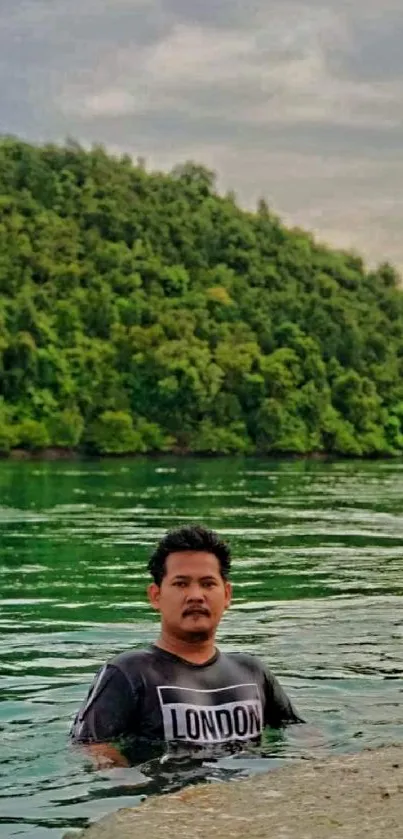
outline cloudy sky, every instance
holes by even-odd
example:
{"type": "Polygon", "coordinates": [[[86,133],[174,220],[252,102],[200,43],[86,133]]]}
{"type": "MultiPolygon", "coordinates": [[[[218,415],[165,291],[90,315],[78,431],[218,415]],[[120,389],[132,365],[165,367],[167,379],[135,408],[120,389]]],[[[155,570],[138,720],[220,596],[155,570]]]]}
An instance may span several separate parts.
{"type": "Polygon", "coordinates": [[[322,240],[361,251],[371,263],[388,258],[403,268],[403,0],[277,0],[0,0],[0,132],[36,140],[75,138],[83,143],[102,142],[113,150],[145,157],[149,167],[166,168],[191,158],[217,170],[221,189],[233,189],[244,206],[253,207],[260,195],[288,222],[314,230],[322,240]]]}

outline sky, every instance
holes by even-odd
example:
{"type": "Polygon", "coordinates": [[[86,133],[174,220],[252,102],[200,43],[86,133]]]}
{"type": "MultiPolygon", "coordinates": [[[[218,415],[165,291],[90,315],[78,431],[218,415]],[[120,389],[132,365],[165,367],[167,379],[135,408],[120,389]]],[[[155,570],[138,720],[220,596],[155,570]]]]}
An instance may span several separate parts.
{"type": "Polygon", "coordinates": [[[403,271],[403,0],[246,0],[0,0],[0,134],[13,134],[37,142],[73,138],[85,145],[100,142],[112,151],[145,158],[148,168],[167,169],[190,158],[217,171],[219,190],[233,190],[242,206],[253,208],[262,196],[287,224],[312,230],[320,241],[361,252],[370,265],[389,259],[403,271]]]}

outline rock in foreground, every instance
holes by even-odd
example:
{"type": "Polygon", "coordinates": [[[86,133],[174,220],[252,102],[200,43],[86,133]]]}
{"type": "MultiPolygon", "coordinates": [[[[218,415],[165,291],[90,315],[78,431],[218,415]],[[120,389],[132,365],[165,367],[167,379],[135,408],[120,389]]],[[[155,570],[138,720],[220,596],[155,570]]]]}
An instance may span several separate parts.
{"type": "Polygon", "coordinates": [[[350,755],[302,762],[249,779],[220,784],[196,786],[174,794],[149,799],[137,808],[120,810],[88,828],[80,835],[85,839],[156,839],[168,836],[180,839],[249,839],[355,839],[400,839],[403,835],[403,746],[393,746],[350,755]]]}

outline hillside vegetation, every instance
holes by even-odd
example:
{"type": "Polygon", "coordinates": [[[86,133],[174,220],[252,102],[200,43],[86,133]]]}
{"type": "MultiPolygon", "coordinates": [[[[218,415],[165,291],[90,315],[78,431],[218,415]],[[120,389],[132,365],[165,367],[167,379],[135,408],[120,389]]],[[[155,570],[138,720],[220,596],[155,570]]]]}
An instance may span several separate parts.
{"type": "Polygon", "coordinates": [[[6,137],[0,144],[0,450],[66,447],[97,453],[176,451],[207,453],[296,453],[325,452],[353,456],[396,454],[403,450],[403,298],[395,271],[386,263],[369,272],[358,255],[327,249],[302,230],[287,230],[262,200],[254,213],[239,209],[233,196],[218,196],[212,172],[189,162],[167,174],[150,173],[127,157],[112,158],[100,147],[87,152],[71,141],[62,148],[51,145],[37,147],[6,137]]]}

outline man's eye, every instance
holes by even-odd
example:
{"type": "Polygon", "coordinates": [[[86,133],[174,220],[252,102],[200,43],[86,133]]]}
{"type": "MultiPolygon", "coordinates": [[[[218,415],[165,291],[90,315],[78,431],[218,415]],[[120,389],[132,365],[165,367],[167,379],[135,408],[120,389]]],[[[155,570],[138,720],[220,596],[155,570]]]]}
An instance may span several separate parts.
{"type": "Polygon", "coordinates": [[[203,583],[204,587],[211,588],[215,586],[216,585],[215,581],[207,581],[203,583]]]}
{"type": "Polygon", "coordinates": [[[174,584],[175,586],[180,587],[184,587],[186,586],[186,582],[182,581],[176,581],[174,584]]]}

